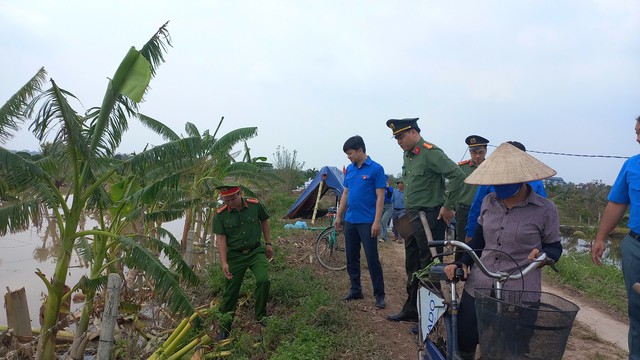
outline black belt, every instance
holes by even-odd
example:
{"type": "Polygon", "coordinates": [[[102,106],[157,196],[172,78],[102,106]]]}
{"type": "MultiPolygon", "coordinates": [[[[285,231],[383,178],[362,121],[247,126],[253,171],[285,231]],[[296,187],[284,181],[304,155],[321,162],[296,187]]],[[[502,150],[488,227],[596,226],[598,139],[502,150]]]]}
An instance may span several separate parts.
{"type": "Polygon", "coordinates": [[[419,211],[424,211],[426,213],[431,212],[435,212],[440,210],[441,206],[438,206],[434,207],[427,207],[419,208],[419,211]]]}
{"type": "Polygon", "coordinates": [[[261,243],[260,242],[256,242],[255,245],[243,248],[237,250],[237,252],[239,252],[243,254],[246,254],[255,249],[259,247],[260,247],[261,243]]]}
{"type": "Polygon", "coordinates": [[[633,232],[635,231],[630,231],[628,235],[636,239],[636,240],[640,240],[640,234],[633,232]]]}
{"type": "Polygon", "coordinates": [[[457,206],[462,209],[470,210],[470,206],[463,204],[459,203],[457,206]]]}

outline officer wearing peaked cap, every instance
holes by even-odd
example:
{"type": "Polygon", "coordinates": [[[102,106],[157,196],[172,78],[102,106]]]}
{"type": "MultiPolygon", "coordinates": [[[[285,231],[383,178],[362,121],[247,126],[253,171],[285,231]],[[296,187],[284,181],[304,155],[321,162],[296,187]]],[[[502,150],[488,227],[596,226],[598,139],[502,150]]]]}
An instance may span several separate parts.
{"type": "Polygon", "coordinates": [[[405,265],[407,276],[407,291],[408,297],[400,313],[388,316],[388,320],[395,321],[408,321],[417,320],[417,297],[418,281],[413,277],[413,273],[423,268],[431,262],[431,252],[427,245],[427,240],[418,213],[424,210],[434,239],[444,239],[446,225],[453,219],[455,206],[458,202],[463,188],[465,175],[455,162],[449,159],[445,153],[435,145],[424,140],[420,134],[420,129],[417,123],[418,118],[406,118],[404,119],[391,119],[386,122],[398,144],[404,152],[403,159],[402,177],[405,185],[404,195],[407,214],[399,220],[399,228],[400,234],[405,240],[405,265]],[[408,225],[402,227],[402,221],[408,225]]]}
{"type": "MultiPolygon", "coordinates": [[[[472,239],[466,237],[466,226],[470,208],[477,190],[477,185],[465,184],[461,195],[456,207],[456,240],[469,242],[472,239]]],[[[468,147],[471,158],[458,163],[459,168],[464,172],[466,176],[470,175],[485,159],[487,152],[487,145],[490,141],[480,135],[470,135],[464,140],[468,147]]]]}
{"type": "Polygon", "coordinates": [[[266,308],[270,285],[268,258],[273,258],[273,249],[270,241],[269,214],[264,206],[258,199],[242,197],[241,188],[236,185],[224,185],[217,188],[224,204],[217,209],[213,221],[213,231],[216,235],[217,245],[223,272],[226,278],[225,287],[220,309],[221,313],[232,313],[231,320],[221,323],[219,339],[228,337],[231,326],[244,276],[248,268],[254,275],[256,285],[255,296],[255,317],[260,322],[266,315],[266,308]],[[264,235],[265,243],[260,242],[261,235],[264,235]]]}

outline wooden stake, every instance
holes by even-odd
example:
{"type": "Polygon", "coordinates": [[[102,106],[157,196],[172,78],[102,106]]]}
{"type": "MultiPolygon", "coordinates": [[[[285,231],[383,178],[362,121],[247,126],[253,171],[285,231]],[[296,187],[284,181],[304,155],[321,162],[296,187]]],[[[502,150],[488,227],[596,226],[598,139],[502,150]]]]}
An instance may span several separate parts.
{"type": "Polygon", "coordinates": [[[101,336],[100,337],[97,352],[97,360],[109,360],[111,357],[111,352],[114,342],[114,333],[116,322],[118,315],[118,310],[120,299],[120,291],[122,284],[121,278],[117,274],[111,273],[108,278],[107,295],[102,320],[101,336]]]}
{"type": "Polygon", "coordinates": [[[7,286],[7,294],[5,294],[5,303],[8,325],[9,328],[13,329],[14,334],[19,337],[32,337],[31,324],[25,289],[24,287],[15,291],[11,291],[7,286]]]}

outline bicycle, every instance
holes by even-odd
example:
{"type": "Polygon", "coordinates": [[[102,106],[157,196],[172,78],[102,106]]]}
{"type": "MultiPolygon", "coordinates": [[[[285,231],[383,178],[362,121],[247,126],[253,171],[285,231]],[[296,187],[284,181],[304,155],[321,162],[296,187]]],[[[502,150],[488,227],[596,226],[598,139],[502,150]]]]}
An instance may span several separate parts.
{"type": "MultiPolygon", "coordinates": [[[[564,352],[571,328],[579,307],[571,302],[553,294],[538,292],[503,290],[503,284],[510,280],[519,280],[542,264],[552,264],[551,260],[543,253],[524,269],[518,269],[514,272],[492,272],[484,265],[472,249],[463,242],[451,240],[429,241],[429,247],[442,247],[451,246],[468,252],[482,273],[496,281],[493,289],[476,289],[475,293],[480,345],[483,359],[516,359],[520,358],[533,359],[561,359],[564,352]],[[521,351],[534,342],[531,353],[521,351]],[[532,296],[540,300],[531,300],[532,296]]],[[[451,282],[443,271],[446,264],[435,264],[429,268],[427,279],[422,279],[418,294],[419,338],[418,359],[460,359],[457,349],[457,317],[459,296],[456,291],[456,284],[464,278],[463,269],[457,269],[455,277],[451,282]],[[451,300],[446,302],[438,289],[429,282],[441,283],[446,282],[451,300]],[[439,336],[434,330],[443,316],[446,337],[439,336]]]]}
{"type": "Polygon", "coordinates": [[[330,270],[340,271],[346,269],[346,254],[344,233],[336,230],[334,224],[337,208],[334,207],[329,209],[328,216],[330,220],[330,225],[322,231],[317,238],[315,247],[316,253],[316,257],[322,266],[330,270]]]}

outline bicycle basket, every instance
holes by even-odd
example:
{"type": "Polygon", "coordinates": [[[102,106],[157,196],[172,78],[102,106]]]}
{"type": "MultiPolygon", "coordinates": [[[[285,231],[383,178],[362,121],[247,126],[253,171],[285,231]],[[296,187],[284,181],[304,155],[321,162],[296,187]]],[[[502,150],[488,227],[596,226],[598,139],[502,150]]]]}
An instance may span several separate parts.
{"type": "Polygon", "coordinates": [[[480,347],[483,359],[561,359],[564,353],[569,335],[576,315],[579,310],[577,305],[556,295],[544,292],[508,290],[502,290],[504,300],[498,300],[494,297],[493,289],[475,289],[475,303],[480,347]]]}

